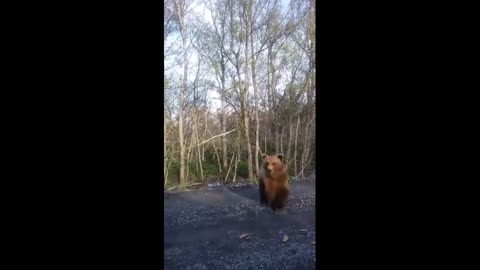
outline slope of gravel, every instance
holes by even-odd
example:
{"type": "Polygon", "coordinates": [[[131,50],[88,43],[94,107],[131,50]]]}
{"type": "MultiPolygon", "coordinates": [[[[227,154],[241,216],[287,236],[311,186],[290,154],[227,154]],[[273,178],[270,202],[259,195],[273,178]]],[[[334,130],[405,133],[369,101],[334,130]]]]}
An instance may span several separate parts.
{"type": "Polygon", "coordinates": [[[271,209],[259,204],[258,193],[258,188],[251,185],[236,187],[227,187],[223,186],[207,189],[172,194],[166,193],[164,201],[164,269],[315,269],[315,247],[312,243],[315,239],[315,181],[300,181],[291,184],[291,194],[287,207],[274,213],[271,209]],[[250,233],[250,238],[239,239],[240,235],[250,233]],[[282,239],[284,235],[288,235],[288,241],[284,243],[282,239]]]}

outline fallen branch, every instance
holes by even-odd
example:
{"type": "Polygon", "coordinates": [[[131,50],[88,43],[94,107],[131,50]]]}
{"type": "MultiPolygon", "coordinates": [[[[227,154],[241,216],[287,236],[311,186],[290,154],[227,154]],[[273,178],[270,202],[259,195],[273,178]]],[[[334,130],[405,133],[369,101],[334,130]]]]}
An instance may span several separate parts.
{"type": "MultiPolygon", "coordinates": [[[[193,186],[199,185],[203,184],[200,182],[196,182],[198,183],[193,183],[185,186],[185,188],[193,186]]],[[[166,190],[164,191],[167,192],[173,189],[178,188],[181,186],[175,186],[170,188],[166,190]]]]}
{"type": "MultiPolygon", "coordinates": [[[[210,141],[211,140],[230,133],[236,130],[237,129],[234,129],[227,132],[220,134],[214,136],[196,145],[192,145],[189,147],[184,150],[188,150],[192,148],[197,147],[210,141]]],[[[172,152],[167,155],[166,155],[165,159],[168,156],[172,156],[172,154],[178,153],[181,151],[174,151],[176,152],[172,152]]]]}
{"type": "Polygon", "coordinates": [[[236,130],[237,129],[232,129],[234,130],[231,130],[227,132],[220,134],[217,135],[212,137],[209,139],[208,139],[197,145],[195,147],[203,144],[215,138],[228,134],[236,130]]]}
{"type": "Polygon", "coordinates": [[[165,192],[167,192],[173,189],[177,188],[177,186],[173,186],[175,187],[172,187],[166,190],[165,192]]]}
{"type": "Polygon", "coordinates": [[[198,185],[203,184],[199,182],[197,183],[193,183],[189,185],[185,186],[188,187],[198,185]]]}

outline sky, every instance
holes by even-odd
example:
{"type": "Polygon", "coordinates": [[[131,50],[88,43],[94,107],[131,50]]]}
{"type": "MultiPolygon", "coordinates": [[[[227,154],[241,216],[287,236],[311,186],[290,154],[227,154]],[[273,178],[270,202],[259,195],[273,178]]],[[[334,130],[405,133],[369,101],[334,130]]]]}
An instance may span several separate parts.
{"type": "MultiPolygon", "coordinates": [[[[191,10],[196,14],[202,16],[204,21],[213,24],[211,14],[204,4],[197,0],[195,0],[192,4],[193,9],[191,10]]],[[[188,81],[193,81],[197,68],[198,62],[198,56],[193,48],[189,53],[189,70],[187,78],[188,81]]],[[[207,97],[211,104],[210,111],[215,112],[219,109],[221,105],[218,92],[214,90],[207,91],[207,97]]],[[[183,73],[183,68],[180,61],[180,64],[165,71],[165,78],[180,78],[183,73]]],[[[181,42],[179,33],[172,33],[166,41],[164,47],[166,51],[172,42],[181,42]]],[[[170,67],[174,65],[174,61],[173,57],[169,57],[165,59],[165,66],[166,68],[170,67]]],[[[289,0],[280,0],[283,10],[287,7],[289,0]]],[[[253,93],[253,89],[251,85],[248,91],[253,93]]],[[[215,80],[213,77],[212,79],[214,82],[215,80]]]]}
{"type": "MultiPolygon", "coordinates": [[[[193,9],[192,11],[196,14],[202,16],[204,21],[212,24],[213,22],[209,10],[205,8],[205,5],[199,1],[195,0],[192,4],[193,9]]],[[[195,75],[196,69],[198,62],[198,55],[194,50],[190,50],[189,65],[189,71],[187,77],[187,81],[192,81],[195,75]]],[[[207,97],[211,102],[213,106],[209,109],[213,112],[217,112],[216,111],[220,106],[219,96],[217,92],[212,90],[207,92],[207,97]]],[[[164,72],[166,77],[180,78],[183,73],[183,68],[180,61],[180,64],[164,72]]],[[[181,42],[179,33],[172,33],[166,41],[164,47],[168,48],[171,43],[176,41],[181,42]]],[[[174,61],[172,57],[165,59],[165,67],[169,67],[173,65],[174,61]]]]}

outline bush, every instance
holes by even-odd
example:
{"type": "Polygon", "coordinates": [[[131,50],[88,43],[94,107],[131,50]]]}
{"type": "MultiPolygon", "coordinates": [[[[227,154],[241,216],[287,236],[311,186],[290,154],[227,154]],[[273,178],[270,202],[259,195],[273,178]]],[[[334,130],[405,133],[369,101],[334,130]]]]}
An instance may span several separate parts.
{"type": "Polygon", "coordinates": [[[237,168],[237,175],[244,178],[248,178],[248,162],[244,160],[240,160],[239,164],[237,168]]]}
{"type": "MultiPolygon", "coordinates": [[[[207,179],[208,177],[215,178],[221,178],[220,172],[218,166],[218,160],[209,158],[206,158],[202,163],[204,178],[207,179]]],[[[168,170],[167,186],[172,186],[179,185],[179,177],[180,167],[179,162],[172,162],[168,170]]],[[[196,160],[194,161],[189,161],[187,166],[189,171],[188,176],[188,181],[191,182],[200,181],[200,170],[196,168],[196,160]]],[[[248,165],[244,170],[248,176],[248,165]]],[[[242,170],[242,175],[245,174],[242,170]]],[[[244,162],[244,163],[246,167],[246,162],[244,162]]]]}
{"type": "MultiPolygon", "coordinates": [[[[195,166],[196,161],[190,161],[188,163],[189,177],[188,177],[190,182],[191,180],[192,182],[198,180],[200,175],[200,172],[196,170],[196,164],[195,166]]],[[[185,170],[185,176],[187,172],[185,170]]]]}
{"type": "Polygon", "coordinates": [[[218,166],[218,162],[214,160],[207,160],[207,159],[203,162],[202,166],[203,164],[204,177],[210,176],[214,176],[216,177],[220,176],[220,174],[218,166]]]}
{"type": "Polygon", "coordinates": [[[179,174],[180,168],[179,163],[175,162],[172,162],[172,163],[168,169],[167,184],[168,186],[179,183],[179,174]]]}

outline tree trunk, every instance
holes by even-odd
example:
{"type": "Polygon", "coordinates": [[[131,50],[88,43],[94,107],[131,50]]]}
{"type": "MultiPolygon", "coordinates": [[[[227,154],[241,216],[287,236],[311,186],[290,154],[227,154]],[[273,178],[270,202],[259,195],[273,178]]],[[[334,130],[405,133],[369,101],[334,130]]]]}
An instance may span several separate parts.
{"type": "Polygon", "coordinates": [[[165,177],[165,181],[164,186],[168,185],[167,184],[168,174],[169,169],[171,165],[172,161],[170,161],[167,165],[165,177]]]}
{"type": "Polygon", "coordinates": [[[212,143],[214,150],[215,156],[217,157],[217,161],[220,174],[220,176],[223,176],[224,175],[224,171],[222,171],[221,162],[221,160],[217,150],[217,146],[216,148],[215,145],[212,141],[212,143]]]}
{"type": "Polygon", "coordinates": [[[278,126],[276,112],[276,98],[275,94],[274,71],[273,65],[272,50],[273,43],[267,48],[267,86],[271,103],[270,115],[270,119],[272,127],[272,131],[274,139],[275,152],[279,154],[279,141],[278,126]]]}
{"type": "Polygon", "coordinates": [[[224,182],[226,183],[228,179],[228,176],[232,167],[233,163],[234,165],[235,152],[235,150],[232,155],[231,162],[230,160],[230,165],[228,167],[225,178],[224,177],[224,182]]]}
{"type": "Polygon", "coordinates": [[[255,172],[258,172],[259,168],[259,154],[260,150],[259,139],[259,131],[260,127],[258,113],[258,89],[256,79],[256,61],[254,45],[253,27],[254,25],[252,15],[252,3],[250,0],[248,8],[248,12],[250,25],[250,40],[251,58],[252,56],[251,64],[252,84],[254,92],[255,112],[255,120],[256,124],[255,133],[255,150],[254,154],[255,156],[255,172]]]}
{"type": "MultiPolygon", "coordinates": [[[[198,155],[198,161],[200,172],[200,180],[202,183],[204,179],[203,170],[202,161],[201,150],[200,146],[197,147],[198,155]]],[[[197,144],[199,144],[200,143],[198,139],[198,136],[197,138],[197,144]]]]}
{"type": "Polygon", "coordinates": [[[306,156],[308,152],[309,138],[308,139],[309,129],[309,122],[305,122],[307,123],[305,129],[305,136],[303,149],[301,159],[301,169],[300,174],[303,179],[304,175],[304,169],[306,165],[305,163],[307,157],[306,156]]]}
{"type": "Polygon", "coordinates": [[[189,137],[191,137],[190,142],[186,156],[185,165],[186,163],[185,183],[188,183],[189,170],[189,166],[188,166],[191,155],[191,152],[194,147],[193,146],[194,141],[192,136],[189,137]]]}
{"type": "Polygon", "coordinates": [[[269,120],[269,134],[274,135],[274,128],[275,124],[274,115],[275,117],[274,110],[274,98],[272,86],[271,71],[271,65],[272,67],[271,60],[272,62],[271,55],[271,44],[267,49],[267,95],[268,105],[266,105],[270,107],[268,108],[269,120]]]}
{"type": "Polygon", "coordinates": [[[284,149],[283,138],[284,130],[284,126],[282,126],[280,134],[280,153],[284,154],[284,149]]]}
{"type": "MultiPolygon", "coordinates": [[[[221,125],[222,133],[226,133],[226,125],[225,104],[225,99],[224,95],[225,89],[225,79],[226,78],[222,77],[222,82],[221,107],[221,114],[222,112],[221,121],[221,125]]],[[[222,141],[223,161],[223,172],[225,173],[228,169],[227,145],[226,140],[226,135],[222,135],[222,141]]],[[[228,176],[228,172],[224,175],[224,179],[226,180],[228,176]]],[[[222,76],[224,76],[224,71],[223,70],[222,76]]]]}
{"type": "Polygon", "coordinates": [[[264,154],[267,154],[267,135],[265,132],[264,138],[264,142],[265,142],[264,146],[265,150],[264,149],[264,154]]]}
{"type": "Polygon", "coordinates": [[[278,123],[276,123],[276,120],[274,126],[276,127],[274,128],[275,134],[274,136],[275,140],[275,152],[278,153],[279,153],[279,132],[278,123]]]}
{"type": "Polygon", "coordinates": [[[248,51],[249,29],[249,23],[247,19],[245,22],[245,61],[244,68],[245,80],[243,98],[243,102],[245,110],[244,117],[245,132],[247,152],[248,158],[248,176],[250,181],[254,180],[253,179],[253,165],[251,145],[250,139],[249,116],[248,95],[249,83],[250,85],[249,76],[249,66],[247,62],[248,58],[248,51]]]}
{"type": "MultiPolygon", "coordinates": [[[[225,176],[225,171],[222,170],[221,160],[217,150],[217,147],[215,146],[215,142],[212,142],[212,145],[214,149],[215,156],[217,157],[217,161],[220,174],[220,176],[223,180],[225,176]]],[[[215,137],[214,136],[207,124],[206,125],[206,126],[211,137],[215,137]]]]}
{"type": "MultiPolygon", "coordinates": [[[[208,127],[208,109],[206,99],[205,102],[205,106],[204,121],[204,130],[202,138],[203,141],[203,138],[206,138],[206,135],[208,127]]],[[[205,161],[205,154],[206,150],[205,149],[207,146],[207,144],[202,144],[202,162],[205,161]]]]}
{"type": "Polygon", "coordinates": [[[239,156],[240,158],[240,150],[237,151],[239,151],[236,156],[234,171],[234,174],[232,182],[235,182],[236,180],[237,170],[240,159],[239,156]]]}
{"type": "Polygon", "coordinates": [[[201,149],[202,145],[200,145],[200,142],[198,128],[198,116],[197,118],[198,113],[196,113],[194,117],[195,118],[194,125],[194,131],[196,143],[197,153],[197,161],[196,165],[198,163],[197,169],[197,173],[200,172],[200,181],[203,182],[203,173],[202,158],[201,149]]]}
{"type": "Polygon", "coordinates": [[[187,32],[185,22],[185,4],[182,0],[180,3],[175,2],[175,9],[179,19],[180,28],[181,32],[182,43],[183,57],[183,70],[182,87],[179,92],[179,130],[180,159],[180,183],[185,185],[185,150],[183,128],[183,115],[184,99],[184,95],[187,90],[188,59],[187,50],[187,32]]]}
{"type": "MultiPolygon", "coordinates": [[[[249,124],[248,110],[245,110],[244,119],[245,131],[246,143],[248,159],[248,176],[251,181],[253,178],[253,166],[251,146],[250,138],[249,133],[250,133],[249,124]]],[[[247,101],[246,94],[245,92],[245,97],[244,102],[246,108],[247,105],[247,101]]]]}
{"type": "MultiPolygon", "coordinates": [[[[180,90],[179,101],[180,106],[179,111],[179,134],[180,156],[180,183],[185,183],[185,150],[183,134],[183,113],[184,95],[184,91],[186,88],[186,79],[184,79],[183,85],[183,89],[180,90]]],[[[186,72],[184,70],[184,75],[185,77],[186,72]]],[[[185,65],[184,63],[184,67],[185,69],[185,65]]]]}
{"type": "Polygon", "coordinates": [[[292,141],[293,137],[292,122],[292,117],[289,117],[288,124],[289,132],[289,136],[287,148],[287,159],[292,159],[291,152],[292,141]]]}
{"type": "Polygon", "coordinates": [[[295,144],[294,157],[294,162],[295,176],[299,175],[298,174],[297,167],[297,154],[298,136],[298,132],[300,121],[300,116],[301,115],[297,116],[297,122],[295,134],[295,144]]]}

